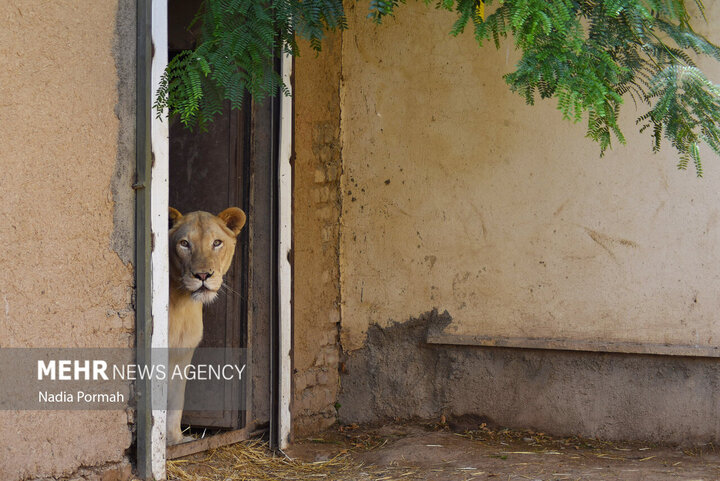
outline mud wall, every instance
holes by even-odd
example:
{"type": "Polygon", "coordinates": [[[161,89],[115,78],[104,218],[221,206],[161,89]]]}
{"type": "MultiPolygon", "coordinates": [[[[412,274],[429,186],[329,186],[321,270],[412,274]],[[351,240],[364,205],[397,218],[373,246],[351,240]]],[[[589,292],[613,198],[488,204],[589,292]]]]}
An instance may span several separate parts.
{"type": "MultiPolygon", "coordinates": [[[[430,345],[422,335],[390,336],[393,329],[406,329],[435,309],[450,313],[440,332],[464,340],[483,336],[496,339],[555,339],[640,345],[717,346],[720,332],[717,322],[720,248],[717,227],[720,171],[707,151],[705,179],[676,171],[676,153],[667,144],[660,155],[652,155],[648,136],[638,135],[631,101],[626,107],[624,123],[629,146],[617,146],[600,160],[598,147],[584,137],[584,126],[564,121],[552,101],[529,107],[501,81],[511,69],[516,55],[509,46],[478,48],[471,34],[450,38],[453,16],[416,3],[401,5],[397,15],[378,28],[366,19],[365,4],[347,3],[350,27],[342,43],[341,131],[343,168],[340,246],[342,348],[347,352],[346,373],[341,376],[340,420],[347,422],[474,412],[510,426],[531,426],[555,433],[671,441],[720,439],[717,392],[719,363],[713,359],[430,345]]],[[[708,19],[720,19],[720,1],[708,5],[708,19]]],[[[700,29],[715,35],[707,24],[700,29]]],[[[711,73],[720,80],[717,65],[711,73]]]]}
{"type": "MultiPolygon", "coordinates": [[[[350,28],[343,43],[343,223],[348,227],[342,231],[343,347],[358,349],[369,324],[403,320],[436,307],[450,311],[454,320],[445,332],[458,337],[480,335],[497,338],[547,338],[589,342],[604,341],[690,346],[717,346],[719,341],[720,279],[714,266],[720,258],[718,229],[720,169],[714,169],[715,158],[705,151],[707,167],[704,180],[676,171],[677,155],[668,144],[659,155],[652,155],[649,135],[638,133],[633,102],[628,98],[623,121],[629,145],[618,145],[601,160],[597,145],[584,137],[586,125],[563,120],[554,101],[543,101],[531,108],[503,82],[502,75],[512,71],[516,56],[508,46],[478,48],[470,32],[457,39],[447,35],[454,16],[415,4],[401,7],[396,20],[377,27],[365,19],[365,7],[359,4],[350,10],[350,28]]],[[[720,18],[720,4],[714,2],[707,18],[720,18]]],[[[715,61],[711,73],[720,81],[720,68],[715,61]]]]}
{"type": "Polygon", "coordinates": [[[327,427],[335,422],[336,413],[334,405],[337,399],[339,350],[339,259],[338,246],[340,206],[340,106],[339,102],[341,42],[339,34],[325,40],[321,54],[315,55],[308,44],[301,44],[301,56],[294,60],[294,124],[295,130],[293,184],[293,267],[295,274],[293,285],[293,396],[292,405],[294,435],[298,436],[327,427]]]}
{"type": "MultiPolygon", "coordinates": [[[[446,328],[453,320],[447,312],[431,311],[408,321],[384,327],[373,325],[368,330],[365,346],[347,356],[347,374],[342,377],[342,390],[339,397],[341,422],[377,422],[417,418],[437,420],[443,415],[448,419],[469,414],[486,422],[503,427],[528,428],[563,436],[581,435],[612,440],[638,440],[688,445],[720,439],[720,421],[717,416],[720,404],[720,371],[716,360],[704,358],[676,358],[668,356],[436,345],[426,343],[427,331],[446,328]]],[[[478,428],[468,424],[465,429],[478,428]]]]}
{"type": "MultiPolygon", "coordinates": [[[[0,75],[0,132],[3,173],[0,178],[0,237],[3,247],[0,257],[6,280],[0,287],[0,347],[132,347],[134,334],[132,243],[133,233],[133,199],[131,180],[134,169],[134,103],[135,1],[74,1],[8,0],[0,5],[3,27],[0,33],[0,57],[4,66],[0,75]]],[[[7,480],[74,477],[84,479],[127,479],[131,473],[126,451],[131,443],[131,411],[62,411],[22,412],[0,411],[0,478],[7,480]]]]}

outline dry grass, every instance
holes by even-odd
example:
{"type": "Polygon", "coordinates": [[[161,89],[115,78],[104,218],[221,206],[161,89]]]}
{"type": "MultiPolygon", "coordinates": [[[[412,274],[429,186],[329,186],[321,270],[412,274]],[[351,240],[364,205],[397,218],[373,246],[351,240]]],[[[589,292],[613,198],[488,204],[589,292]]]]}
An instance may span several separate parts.
{"type": "Polygon", "coordinates": [[[264,442],[254,440],[218,448],[203,454],[183,459],[174,460],[167,463],[168,480],[187,481],[262,481],[281,480],[285,481],[302,480],[355,481],[359,480],[376,481],[403,480],[415,473],[407,468],[366,466],[352,459],[346,450],[327,461],[304,462],[273,453],[264,442]]]}
{"type": "Polygon", "coordinates": [[[266,443],[257,440],[238,443],[167,463],[169,481],[266,481],[277,480],[378,481],[508,479],[516,480],[525,479],[621,480],[634,479],[719,479],[718,448],[709,444],[684,450],[641,443],[620,443],[576,437],[561,438],[534,431],[491,428],[481,423],[464,430],[450,429],[444,421],[405,427],[397,425],[377,428],[363,428],[356,425],[338,427],[299,442],[300,450],[294,452],[307,459],[325,459],[313,462],[301,461],[270,451],[266,443]],[[437,454],[427,448],[436,446],[427,442],[428,438],[447,446],[444,451],[439,443],[437,454]],[[627,473],[648,474],[646,478],[626,478],[627,473]],[[364,464],[358,459],[364,459],[376,464],[364,464]]]}
{"type": "MultiPolygon", "coordinates": [[[[550,436],[544,433],[527,430],[492,429],[483,424],[478,429],[456,434],[486,446],[499,449],[499,456],[504,459],[509,454],[538,454],[565,455],[572,459],[587,458],[595,458],[607,460],[646,462],[657,458],[657,450],[663,451],[662,457],[668,454],[657,445],[652,443],[628,442],[614,442],[605,440],[584,438],[575,436],[562,438],[550,436]]],[[[701,458],[707,455],[717,454],[718,450],[713,444],[704,444],[682,450],[683,455],[701,458]]],[[[678,466],[682,462],[666,463],[678,466]]]]}
{"type": "Polygon", "coordinates": [[[488,445],[497,447],[502,446],[522,444],[539,451],[556,450],[561,449],[580,450],[594,452],[603,452],[641,450],[648,450],[657,446],[646,443],[619,443],[610,441],[577,437],[554,437],[541,432],[529,430],[491,429],[482,423],[477,429],[463,432],[457,435],[488,445]]]}

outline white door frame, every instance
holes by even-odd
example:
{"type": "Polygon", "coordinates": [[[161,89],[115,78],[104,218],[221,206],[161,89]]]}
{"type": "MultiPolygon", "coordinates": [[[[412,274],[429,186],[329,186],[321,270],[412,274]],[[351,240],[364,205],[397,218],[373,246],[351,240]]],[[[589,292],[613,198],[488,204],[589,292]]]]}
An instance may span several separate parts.
{"type": "MultiPolygon", "coordinates": [[[[280,449],[285,449],[289,442],[291,423],[290,401],[291,397],[291,368],[292,328],[291,324],[292,312],[292,267],[289,256],[292,246],[292,159],[293,113],[291,96],[281,95],[280,104],[280,117],[278,182],[279,222],[278,270],[279,354],[279,387],[278,442],[280,449]]],[[[284,53],[281,62],[281,74],[285,84],[292,94],[291,74],[293,62],[290,54],[284,53]]]]}
{"type": "MultiPolygon", "coordinates": [[[[163,353],[167,356],[168,338],[169,274],[168,229],[169,183],[169,126],[165,112],[159,118],[154,108],[151,112],[151,150],[153,158],[151,173],[150,206],[151,232],[153,249],[151,255],[152,288],[151,306],[153,327],[151,342],[154,354],[163,353]]],[[[168,31],[167,0],[152,0],[151,35],[154,52],[151,63],[151,94],[150,105],[154,105],[161,78],[168,61],[168,31]]],[[[166,410],[152,410],[153,420],[150,445],[152,474],[156,480],[166,480],[166,410]]],[[[162,400],[167,398],[167,384],[163,382],[153,382],[152,389],[153,404],[163,406],[162,400]]],[[[168,361],[156,359],[152,362],[168,361]]]]}

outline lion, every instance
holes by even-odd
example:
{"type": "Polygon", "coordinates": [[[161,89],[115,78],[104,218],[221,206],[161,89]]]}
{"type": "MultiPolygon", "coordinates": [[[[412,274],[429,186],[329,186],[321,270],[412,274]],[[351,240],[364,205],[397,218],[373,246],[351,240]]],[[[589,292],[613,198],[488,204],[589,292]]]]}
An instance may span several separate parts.
{"type": "MultiPolygon", "coordinates": [[[[183,370],[192,360],[194,351],[201,341],[203,334],[202,305],[214,301],[222,285],[224,276],[231,265],[237,238],[246,221],[246,214],[238,207],[231,207],[221,212],[216,216],[207,212],[197,211],[184,215],[170,206],[169,211],[170,230],[169,234],[170,285],[169,290],[169,366],[172,373],[177,365],[183,370]]],[[[181,420],[184,403],[186,380],[171,379],[168,388],[167,444],[171,445],[194,440],[181,434],[181,420]]]]}

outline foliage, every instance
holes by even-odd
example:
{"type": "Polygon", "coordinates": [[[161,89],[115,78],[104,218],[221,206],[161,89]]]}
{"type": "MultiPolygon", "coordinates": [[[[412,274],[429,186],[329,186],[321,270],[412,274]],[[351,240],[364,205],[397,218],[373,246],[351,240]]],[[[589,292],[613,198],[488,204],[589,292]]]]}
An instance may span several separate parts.
{"type": "MultiPolygon", "coordinates": [[[[543,98],[555,97],[565,118],[578,121],[587,113],[587,136],[598,142],[602,153],[609,147],[613,136],[624,144],[625,138],[618,124],[618,114],[625,97],[650,107],[638,120],[642,131],[650,129],[654,150],[659,151],[663,137],[669,140],[680,154],[679,167],[685,169],[691,160],[698,175],[702,174],[699,146],[704,143],[720,156],[720,87],[714,84],[696,67],[693,58],[703,54],[720,61],[720,49],[693,30],[684,0],[498,0],[496,5],[478,0],[423,0],[439,8],[456,12],[457,18],[449,33],[456,36],[471,27],[478,44],[491,40],[498,46],[509,34],[522,55],[515,71],[505,76],[505,81],[531,105],[539,94],[543,98]]],[[[205,125],[222,107],[222,99],[229,99],[233,107],[240,107],[246,89],[259,100],[283,88],[281,79],[271,68],[273,58],[283,51],[295,55],[299,54],[294,35],[308,39],[312,48],[319,51],[325,31],[347,28],[341,0],[272,0],[262,3],[251,0],[206,0],[197,20],[202,21],[202,35],[195,50],[182,53],[170,62],[163,78],[156,105],[158,109],[168,108],[170,115],[178,115],[186,125],[205,125]]],[[[369,17],[377,23],[394,14],[404,0],[370,0],[369,17]]],[[[704,15],[703,4],[696,0],[700,13],[704,15]]]]}
{"type": "Polygon", "coordinates": [[[223,109],[224,100],[228,100],[232,108],[241,108],[247,90],[258,101],[276,94],[279,87],[287,94],[288,90],[273,67],[273,60],[282,51],[296,56],[298,52],[295,35],[308,39],[313,49],[320,51],[322,38],[327,30],[347,27],[341,0],[289,0],[262,2],[251,0],[205,0],[193,23],[201,22],[201,32],[195,49],[182,52],[170,60],[162,78],[154,107],[159,113],[167,109],[170,116],[178,115],[183,124],[203,128],[223,109]]]}

